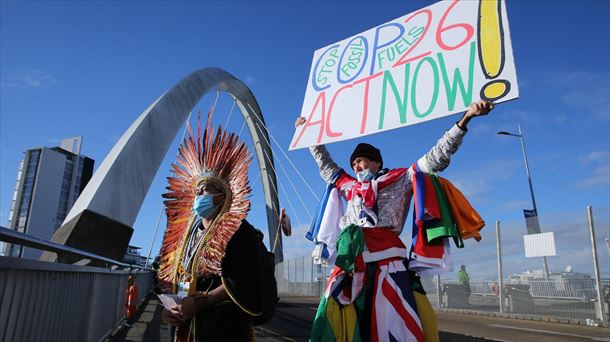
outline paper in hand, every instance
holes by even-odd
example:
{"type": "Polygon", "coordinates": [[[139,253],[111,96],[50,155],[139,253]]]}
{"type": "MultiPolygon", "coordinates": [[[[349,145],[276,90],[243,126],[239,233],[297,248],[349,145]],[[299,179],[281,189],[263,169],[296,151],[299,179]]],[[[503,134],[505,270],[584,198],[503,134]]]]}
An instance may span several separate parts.
{"type": "Polygon", "coordinates": [[[181,304],[181,299],[182,299],[179,295],[175,294],[159,294],[158,297],[161,302],[163,305],[167,310],[171,310],[174,306],[181,304]]]}

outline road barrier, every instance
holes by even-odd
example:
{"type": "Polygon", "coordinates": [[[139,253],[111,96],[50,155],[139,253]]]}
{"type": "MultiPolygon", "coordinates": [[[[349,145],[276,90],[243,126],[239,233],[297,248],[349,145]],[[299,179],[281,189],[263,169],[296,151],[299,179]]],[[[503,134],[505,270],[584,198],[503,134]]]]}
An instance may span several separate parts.
{"type": "Polygon", "coordinates": [[[109,268],[73,265],[0,256],[0,341],[101,341],[124,319],[126,298],[127,280],[129,274],[136,274],[136,284],[139,289],[138,304],[153,288],[153,272],[149,269],[130,265],[99,256],[30,237],[22,237],[20,233],[0,227],[0,240],[42,249],[51,249],[55,252],[82,256],[105,263],[109,268]]]}

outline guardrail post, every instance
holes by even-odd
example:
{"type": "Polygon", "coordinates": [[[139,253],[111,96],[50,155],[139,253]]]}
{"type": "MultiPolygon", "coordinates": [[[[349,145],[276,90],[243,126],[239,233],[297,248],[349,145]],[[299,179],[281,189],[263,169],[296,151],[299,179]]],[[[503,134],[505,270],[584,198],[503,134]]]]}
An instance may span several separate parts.
{"type": "Polygon", "coordinates": [[[597,297],[597,301],[596,310],[597,318],[605,322],[606,320],[605,314],[603,309],[604,301],[604,295],[602,290],[601,283],[598,261],[594,228],[592,210],[592,206],[587,206],[588,224],[592,247],[592,253],[594,269],[596,291],[597,297]]]}
{"type": "Polygon", "coordinates": [[[441,279],[440,274],[441,273],[437,274],[436,289],[437,287],[437,308],[441,308],[442,295],[441,290],[442,289],[441,284],[441,279]]]}
{"type": "Polygon", "coordinates": [[[317,283],[314,280],[314,267],[313,258],[309,257],[311,272],[310,277],[310,295],[315,295],[315,291],[314,290],[317,283]]]}
{"type": "Polygon", "coordinates": [[[502,263],[501,243],[500,228],[500,221],[496,221],[496,226],[497,248],[498,272],[498,280],[499,287],[498,291],[499,297],[499,312],[502,313],[504,312],[503,308],[504,296],[503,276],[502,263]]]}

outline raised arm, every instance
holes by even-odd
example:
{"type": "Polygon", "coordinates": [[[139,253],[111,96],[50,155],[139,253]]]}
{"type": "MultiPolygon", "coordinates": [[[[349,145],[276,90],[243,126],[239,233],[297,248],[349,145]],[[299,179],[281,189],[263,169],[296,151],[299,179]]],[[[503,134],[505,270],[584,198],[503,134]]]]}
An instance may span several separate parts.
{"type": "Polygon", "coordinates": [[[419,170],[427,173],[431,173],[443,171],[450,164],[450,158],[458,149],[467,130],[467,125],[473,117],[482,116],[487,115],[494,107],[493,103],[486,101],[480,101],[471,104],[468,110],[459,121],[440,138],[432,149],[421,158],[417,162],[419,170]]]}
{"type": "MultiPolygon", "coordinates": [[[[340,169],[336,163],[335,163],[330,154],[324,145],[319,145],[315,146],[309,147],[310,152],[318,166],[320,174],[323,179],[327,183],[331,183],[334,176],[340,169]]],[[[306,119],[303,117],[299,117],[295,123],[295,128],[305,123],[306,119]]]]}

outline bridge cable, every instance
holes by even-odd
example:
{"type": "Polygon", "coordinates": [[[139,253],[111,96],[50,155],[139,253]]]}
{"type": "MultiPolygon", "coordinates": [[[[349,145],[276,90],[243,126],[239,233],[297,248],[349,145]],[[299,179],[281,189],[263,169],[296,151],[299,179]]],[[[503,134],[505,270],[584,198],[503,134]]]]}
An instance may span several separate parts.
{"type": "MultiPolygon", "coordinates": [[[[277,177],[278,183],[280,187],[283,191],[288,202],[297,219],[298,223],[302,225],[302,223],[288,195],[287,196],[288,192],[283,185],[279,177],[277,177]]],[[[313,218],[311,214],[303,203],[305,210],[312,221],[313,218]]],[[[267,152],[263,150],[263,151],[267,157],[268,158],[267,152]]],[[[272,165],[273,170],[274,168],[274,172],[276,172],[276,170],[274,166],[272,165]]]]}
{"type": "MultiPolygon", "coordinates": [[[[275,144],[279,147],[280,151],[289,162],[311,193],[319,202],[321,200],[320,199],[313,190],[298,169],[287,155],[283,150],[282,147],[277,141],[273,135],[265,125],[261,122],[262,125],[268,133],[271,138],[275,144]]],[[[249,109],[253,110],[249,103],[245,103],[251,108],[249,109]]],[[[260,119],[256,118],[258,119],[260,123],[260,119]]],[[[267,142],[269,143],[268,139],[267,142]]]]}
{"type": "Polygon", "coordinates": [[[245,119],[244,121],[239,132],[238,136],[241,136],[243,130],[246,124],[246,123],[245,119]]]}
{"type": "MultiPolygon", "coordinates": [[[[296,218],[299,225],[303,226],[299,216],[296,211],[292,202],[287,194],[288,194],[283,184],[279,178],[277,178],[277,181],[284,194],[284,196],[287,200],[296,218]]],[[[272,249],[272,253],[274,253],[278,244],[280,232],[279,233],[280,227],[278,227],[275,236],[272,249]]],[[[275,187],[271,181],[270,183],[279,199],[280,195],[275,187]]],[[[310,217],[310,219],[313,219],[311,215],[305,206],[304,207],[306,211],[310,217]]],[[[264,149],[263,151],[268,159],[271,159],[264,149]]],[[[272,169],[276,172],[275,166],[271,162],[272,169]]],[[[279,218],[279,211],[278,216],[279,218]]]]}
{"type": "MultiPolygon", "coordinates": [[[[313,217],[309,211],[303,199],[300,195],[294,184],[291,179],[288,175],[280,159],[276,158],[280,166],[287,178],[289,182],[294,190],[296,195],[299,199],[303,207],[307,213],[311,221],[313,217]]],[[[261,126],[265,128],[269,135],[272,136],[266,126],[259,119],[259,123],[261,123],[256,126],[261,126]]],[[[272,162],[271,166],[276,173],[276,169],[273,164],[273,159],[270,158],[264,150],[263,151],[268,158],[272,162]]],[[[268,139],[264,134],[263,136],[271,149],[273,151],[272,145],[268,139]]],[[[276,142],[281,151],[281,146],[276,142]]],[[[248,104],[251,110],[253,110],[251,106],[248,104]]],[[[284,154],[289,161],[291,160],[284,154]]],[[[319,200],[315,194],[313,195],[319,200]]],[[[308,187],[310,186],[305,182],[308,187]]],[[[282,190],[285,191],[285,189],[282,190]]],[[[296,216],[296,210],[295,213],[296,216]]],[[[297,172],[298,174],[298,169],[297,172]]]]}
{"type": "Polygon", "coordinates": [[[217,93],[215,98],[214,103],[211,108],[210,111],[212,113],[214,113],[217,103],[220,93],[220,90],[217,90],[217,93]]]}
{"type": "MultiPolygon", "coordinates": [[[[303,222],[301,220],[299,215],[292,202],[287,194],[288,193],[284,187],[281,181],[278,179],[278,183],[281,189],[283,190],[284,196],[288,202],[290,207],[296,218],[299,225],[304,226],[303,222]]],[[[251,182],[253,188],[259,179],[261,179],[261,173],[257,171],[257,175],[254,181],[251,182]]],[[[277,245],[277,232],[276,234],[276,240],[274,243],[274,245],[277,245]]],[[[279,195],[276,190],[276,193],[279,197],[279,195]]]]}
{"type": "MultiPolygon", "coordinates": [[[[302,198],[298,193],[297,189],[296,188],[290,179],[290,178],[283,167],[281,162],[278,160],[278,162],[280,165],[286,176],[293,188],[296,194],[308,215],[311,221],[313,219],[312,215],[307,208],[307,207],[302,198]]],[[[286,194],[288,193],[282,185],[282,189],[286,194]]],[[[272,167],[276,173],[277,173],[276,169],[273,164],[272,167]]],[[[278,181],[281,186],[281,182],[279,182],[279,178],[278,176],[278,181]]],[[[263,153],[267,154],[265,151],[263,153]]],[[[276,160],[279,159],[280,158],[276,158],[276,160]]],[[[266,157],[269,158],[269,156],[266,157]]]]}
{"type": "Polygon", "coordinates": [[[225,131],[228,127],[228,126],[233,110],[234,110],[237,99],[238,98],[234,98],[233,103],[228,116],[224,128],[225,126],[225,131]]]}
{"type": "MultiPolygon", "coordinates": [[[[283,164],[279,158],[276,158],[281,168],[295,192],[296,195],[299,199],[303,207],[307,213],[311,221],[314,218],[307,208],[307,206],[302,198],[299,193],[291,179],[288,175],[283,165],[283,164]]],[[[274,172],[276,172],[276,168],[272,165],[273,170],[274,168],[274,172]]],[[[269,145],[272,150],[273,152],[273,149],[271,145],[269,145]]],[[[267,154],[267,158],[270,159],[270,158],[267,154]]],[[[267,140],[267,144],[269,141],[265,138],[267,140]]],[[[265,125],[260,124],[263,126],[265,125]]],[[[281,150],[281,145],[280,148],[281,150]]]]}
{"type": "MultiPolygon", "coordinates": [[[[299,224],[299,225],[303,225],[299,215],[288,195],[288,192],[279,178],[280,177],[276,177],[277,182],[279,186],[282,190],[287,201],[299,224]]],[[[265,157],[271,162],[270,165],[274,172],[274,173],[278,173],[274,165],[273,160],[269,155],[266,150],[262,149],[265,157]]],[[[275,250],[278,244],[279,238],[279,231],[280,227],[278,227],[278,230],[275,235],[273,243],[272,251],[276,251],[275,250]]],[[[273,182],[269,182],[278,199],[281,197],[276,187],[273,182]]],[[[256,183],[261,176],[260,169],[255,180],[252,184],[256,183]]],[[[276,209],[274,203],[273,209],[279,218],[279,208],[276,209]]],[[[301,199],[304,207],[311,219],[312,219],[311,215],[301,199]]],[[[264,138],[269,145],[269,148],[273,151],[272,147],[269,143],[268,139],[264,138]]],[[[245,125],[246,121],[245,119],[242,125],[242,131],[245,125]]],[[[291,180],[286,173],[284,168],[284,172],[289,180],[291,180]]],[[[250,117],[250,115],[246,113],[246,117],[250,117]]],[[[281,165],[280,160],[276,158],[280,164],[281,165]]],[[[298,191],[296,194],[298,195],[298,191]]],[[[241,136],[241,129],[240,134],[241,136]]],[[[296,187],[295,190],[296,193],[296,187]]]]}
{"type": "MultiPolygon", "coordinates": [[[[147,256],[146,263],[148,264],[154,243],[156,239],[157,234],[160,223],[164,210],[164,206],[162,205],[155,229],[155,230],[152,241],[150,246],[148,255],[147,256]]],[[[186,134],[186,127],[187,125],[185,124],[181,140],[180,139],[181,144],[186,134]]],[[[190,122],[191,114],[192,116],[192,111],[190,111],[188,116],[186,122],[190,122]]],[[[176,159],[179,153],[179,151],[178,151],[175,158],[173,159],[176,159]]],[[[170,169],[170,171],[173,175],[173,169],[170,169]]]]}

